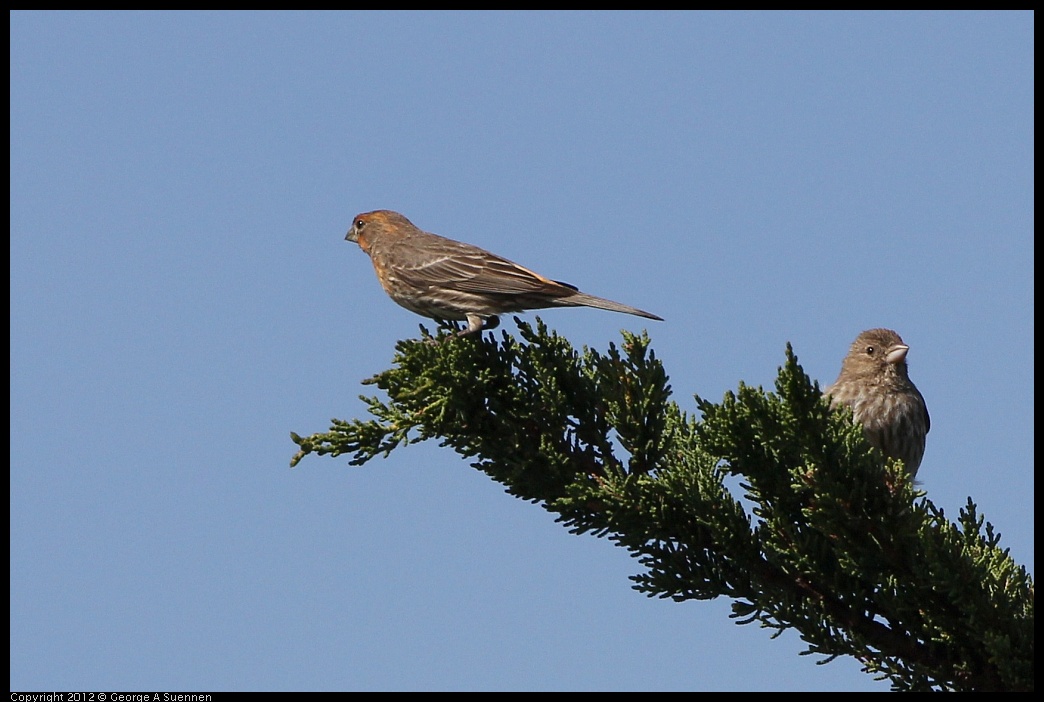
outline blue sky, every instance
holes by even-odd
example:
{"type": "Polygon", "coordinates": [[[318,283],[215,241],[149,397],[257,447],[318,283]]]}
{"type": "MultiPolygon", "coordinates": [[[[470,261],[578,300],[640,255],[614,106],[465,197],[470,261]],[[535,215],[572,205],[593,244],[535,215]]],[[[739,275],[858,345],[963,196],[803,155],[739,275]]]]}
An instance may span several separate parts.
{"type": "Polygon", "coordinates": [[[732,623],[726,601],[675,603],[648,599],[629,588],[639,564],[605,540],[571,535],[538,507],[515,499],[450,451],[425,443],[353,469],[345,458],[309,457],[291,471],[289,431],[308,434],[365,413],[362,380],[390,366],[395,340],[416,336],[422,320],[385,297],[363,252],[342,239],[354,214],[384,207],[402,212],[423,229],[483,246],[553,278],[663,316],[663,323],[588,308],[546,311],[540,317],[575,344],[603,349],[624,330],[648,329],[683,410],[746,383],[771,386],[789,340],[809,375],[829,384],[859,330],[894,327],[910,345],[909,367],[931,410],[932,428],[919,476],[931,500],[953,517],[971,495],[1018,562],[1033,570],[1033,16],[1029,13],[11,13],[11,29],[11,688],[26,690],[885,690],[849,659],[817,666],[796,637],[732,623]]]}

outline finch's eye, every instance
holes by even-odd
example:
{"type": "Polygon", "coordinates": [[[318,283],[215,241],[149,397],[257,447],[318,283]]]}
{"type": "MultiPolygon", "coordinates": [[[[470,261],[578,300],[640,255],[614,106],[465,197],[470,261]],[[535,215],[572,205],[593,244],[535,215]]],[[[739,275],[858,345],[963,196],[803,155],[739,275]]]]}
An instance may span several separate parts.
{"type": "Polygon", "coordinates": [[[871,356],[874,354],[875,348],[874,346],[867,346],[866,349],[866,353],[871,356]]]}
{"type": "Polygon", "coordinates": [[[361,219],[357,219],[354,224],[357,229],[361,229],[365,226],[365,221],[361,219]]]}

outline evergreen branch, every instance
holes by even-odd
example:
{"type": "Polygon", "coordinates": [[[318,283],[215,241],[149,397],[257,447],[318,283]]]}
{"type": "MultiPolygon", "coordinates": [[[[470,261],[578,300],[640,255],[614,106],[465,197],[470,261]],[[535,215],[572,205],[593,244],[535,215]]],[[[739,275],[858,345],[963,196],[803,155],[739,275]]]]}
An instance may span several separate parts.
{"type": "Polygon", "coordinates": [[[309,453],[350,456],[355,466],[407,444],[432,438],[456,451],[517,496],[540,503],[574,533],[606,537],[628,549],[645,570],[632,578],[638,591],[679,601],[730,596],[737,623],[757,622],[779,633],[792,627],[824,662],[845,654],[858,658],[867,672],[890,680],[895,690],[1033,690],[1033,579],[999,547],[1000,538],[969,501],[955,525],[906,479],[902,467],[872,450],[846,410],[831,411],[788,347],[773,393],[741,384],[718,404],[696,397],[702,420],[691,420],[672,400],[668,378],[645,336],[624,333],[622,346],[611,345],[605,354],[585,348],[578,351],[538,320],[535,328],[516,319],[521,337],[451,339],[455,327],[442,327],[434,340],[422,327],[422,339],[397,343],[393,367],[367,381],[388,395],[387,402],[363,397],[374,420],[333,421],[330,431],[305,437],[290,434],[300,448],[291,465],[309,453]],[[725,484],[738,481],[739,497],[725,484]]]}

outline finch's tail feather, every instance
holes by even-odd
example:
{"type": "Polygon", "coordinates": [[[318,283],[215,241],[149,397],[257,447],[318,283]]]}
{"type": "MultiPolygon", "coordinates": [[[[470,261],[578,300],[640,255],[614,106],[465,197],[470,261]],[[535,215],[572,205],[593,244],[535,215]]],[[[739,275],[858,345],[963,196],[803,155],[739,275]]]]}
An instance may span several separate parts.
{"type": "Polygon", "coordinates": [[[612,311],[630,314],[663,322],[663,318],[656,315],[627,305],[584,293],[578,292],[574,294],[562,299],[562,303],[571,305],[592,307],[612,311]]]}

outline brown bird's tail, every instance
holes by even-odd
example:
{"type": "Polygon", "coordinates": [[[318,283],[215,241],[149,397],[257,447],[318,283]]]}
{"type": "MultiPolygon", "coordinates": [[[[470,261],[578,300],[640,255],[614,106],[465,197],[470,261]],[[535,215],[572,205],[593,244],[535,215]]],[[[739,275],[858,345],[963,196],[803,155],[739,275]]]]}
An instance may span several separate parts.
{"type": "Polygon", "coordinates": [[[656,315],[627,305],[584,293],[578,292],[560,299],[559,304],[574,306],[583,306],[630,314],[663,322],[663,318],[656,315]]]}

